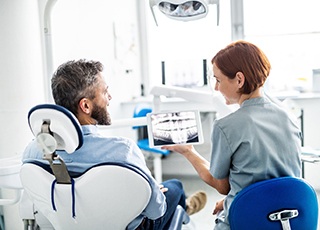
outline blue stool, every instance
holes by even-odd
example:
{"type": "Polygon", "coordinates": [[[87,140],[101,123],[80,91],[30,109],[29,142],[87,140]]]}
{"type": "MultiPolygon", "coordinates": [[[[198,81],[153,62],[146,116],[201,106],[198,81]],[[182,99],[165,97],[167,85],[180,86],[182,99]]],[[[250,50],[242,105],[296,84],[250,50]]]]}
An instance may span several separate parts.
{"type": "Polygon", "coordinates": [[[229,210],[229,221],[231,230],[246,230],[250,229],[269,230],[281,230],[300,229],[317,230],[318,220],[318,202],[316,193],[312,186],[304,180],[300,178],[290,177],[281,177],[262,181],[252,184],[240,191],[235,197],[229,210]]]}
{"type": "MultiPolygon", "coordinates": [[[[154,176],[156,180],[160,183],[162,182],[162,164],[161,159],[169,154],[170,152],[169,150],[165,150],[158,148],[151,148],[149,145],[147,126],[134,126],[133,128],[138,130],[138,139],[137,144],[139,148],[143,151],[146,157],[151,157],[153,161],[154,176]]],[[[141,117],[145,117],[147,114],[152,112],[152,110],[151,106],[144,104],[139,104],[135,107],[133,116],[134,118],[141,117]]]]}

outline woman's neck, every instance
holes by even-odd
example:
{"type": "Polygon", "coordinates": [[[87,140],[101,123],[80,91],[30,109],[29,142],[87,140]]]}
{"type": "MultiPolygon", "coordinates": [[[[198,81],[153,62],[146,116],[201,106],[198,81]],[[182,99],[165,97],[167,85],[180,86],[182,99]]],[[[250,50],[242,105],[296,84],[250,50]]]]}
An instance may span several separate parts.
{"type": "Polygon", "coordinates": [[[246,100],[252,99],[253,98],[257,98],[262,96],[262,92],[261,88],[257,88],[257,89],[253,91],[249,94],[242,94],[239,101],[239,105],[240,105],[246,100]]]}

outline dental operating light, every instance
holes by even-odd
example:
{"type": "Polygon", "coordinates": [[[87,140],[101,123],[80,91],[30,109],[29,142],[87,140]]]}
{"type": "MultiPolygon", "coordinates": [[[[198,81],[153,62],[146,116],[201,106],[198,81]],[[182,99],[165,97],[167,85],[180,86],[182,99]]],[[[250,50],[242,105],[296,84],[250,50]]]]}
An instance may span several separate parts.
{"type": "Polygon", "coordinates": [[[217,4],[217,25],[219,25],[219,15],[220,11],[219,6],[219,0],[196,0],[192,1],[184,0],[149,0],[149,3],[152,14],[155,21],[156,25],[158,25],[154,11],[154,6],[157,6],[160,11],[168,17],[172,19],[183,21],[187,21],[196,20],[207,16],[209,9],[209,4],[217,4]]]}

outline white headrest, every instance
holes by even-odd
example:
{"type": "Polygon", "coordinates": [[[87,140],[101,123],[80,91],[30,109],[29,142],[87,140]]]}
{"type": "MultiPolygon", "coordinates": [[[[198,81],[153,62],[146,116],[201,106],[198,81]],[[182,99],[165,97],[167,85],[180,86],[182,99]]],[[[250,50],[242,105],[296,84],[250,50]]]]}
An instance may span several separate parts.
{"type": "Polygon", "coordinates": [[[28,116],[28,120],[30,128],[36,138],[40,140],[42,144],[47,145],[41,147],[44,149],[52,149],[53,146],[57,150],[64,150],[69,153],[73,153],[77,149],[81,147],[83,143],[83,136],[81,127],[76,117],[68,110],[61,106],[53,104],[42,104],[34,107],[29,111],[28,116]],[[53,134],[55,141],[47,137],[47,135],[41,135],[41,129],[42,125],[46,120],[50,125],[50,130],[53,134]]]}

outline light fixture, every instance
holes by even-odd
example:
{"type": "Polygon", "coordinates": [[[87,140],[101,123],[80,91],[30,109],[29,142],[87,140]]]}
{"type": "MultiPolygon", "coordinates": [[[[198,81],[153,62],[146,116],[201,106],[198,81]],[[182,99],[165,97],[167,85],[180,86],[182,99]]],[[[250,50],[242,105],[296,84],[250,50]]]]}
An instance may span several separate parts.
{"type": "Polygon", "coordinates": [[[217,8],[217,25],[219,25],[219,15],[220,11],[219,6],[219,0],[164,0],[149,0],[150,9],[151,9],[153,17],[155,21],[156,25],[158,25],[155,15],[154,10],[154,6],[157,6],[160,11],[168,17],[172,19],[183,21],[187,21],[199,19],[207,16],[209,9],[209,4],[216,4],[217,8]]]}

